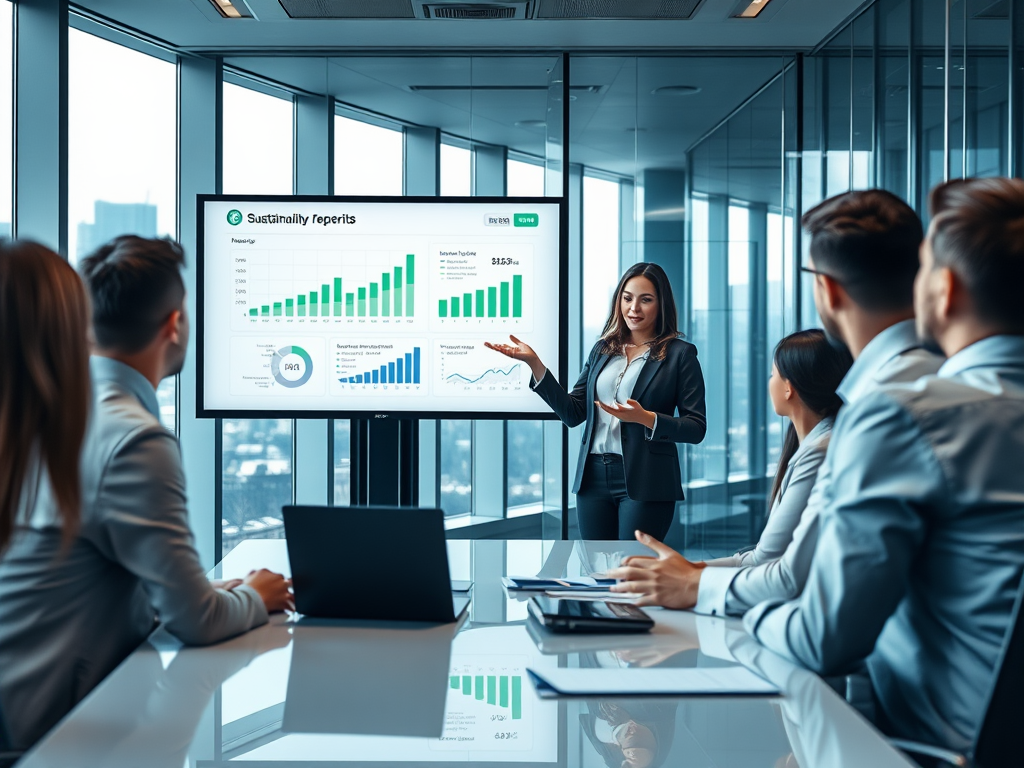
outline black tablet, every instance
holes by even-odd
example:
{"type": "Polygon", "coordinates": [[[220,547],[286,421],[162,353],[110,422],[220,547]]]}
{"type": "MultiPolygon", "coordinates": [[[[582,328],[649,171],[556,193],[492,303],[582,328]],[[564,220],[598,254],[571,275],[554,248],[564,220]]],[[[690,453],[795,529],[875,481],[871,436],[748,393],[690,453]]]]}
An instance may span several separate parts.
{"type": "Polygon", "coordinates": [[[561,633],[598,633],[645,632],[653,629],[654,621],[640,609],[630,604],[604,601],[587,601],[555,598],[544,596],[534,596],[529,603],[529,612],[534,619],[548,630],[561,633]]]}

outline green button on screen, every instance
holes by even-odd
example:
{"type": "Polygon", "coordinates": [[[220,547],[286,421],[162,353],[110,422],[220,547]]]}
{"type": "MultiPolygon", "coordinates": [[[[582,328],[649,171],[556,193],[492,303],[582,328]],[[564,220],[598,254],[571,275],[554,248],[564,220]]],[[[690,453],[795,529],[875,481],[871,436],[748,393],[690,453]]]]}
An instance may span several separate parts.
{"type": "Polygon", "coordinates": [[[514,216],[514,227],[538,227],[539,218],[538,214],[534,213],[516,213],[514,216]]]}

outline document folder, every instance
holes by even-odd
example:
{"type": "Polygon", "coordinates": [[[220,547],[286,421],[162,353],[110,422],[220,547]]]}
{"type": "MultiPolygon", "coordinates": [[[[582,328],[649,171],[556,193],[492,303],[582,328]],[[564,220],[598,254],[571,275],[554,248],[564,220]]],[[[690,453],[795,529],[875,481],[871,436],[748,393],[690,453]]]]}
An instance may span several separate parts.
{"type": "Polygon", "coordinates": [[[619,669],[569,668],[547,669],[542,671],[526,670],[541,698],[554,698],[560,696],[650,696],[667,695],[671,696],[742,695],[768,696],[777,695],[780,689],[743,667],[619,669]]]}

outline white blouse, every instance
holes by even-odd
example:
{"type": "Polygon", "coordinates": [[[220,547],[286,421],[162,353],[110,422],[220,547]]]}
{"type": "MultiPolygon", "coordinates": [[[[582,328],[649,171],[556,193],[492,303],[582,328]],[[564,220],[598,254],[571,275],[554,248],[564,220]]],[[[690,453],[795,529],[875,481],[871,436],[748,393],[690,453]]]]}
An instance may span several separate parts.
{"type": "MultiPolygon", "coordinates": [[[[598,401],[609,405],[615,402],[623,404],[632,396],[632,392],[643,367],[650,356],[650,349],[638,356],[628,363],[625,355],[616,356],[610,359],[598,376],[595,387],[595,396],[598,401]]],[[[595,407],[595,421],[590,454],[622,454],[621,433],[621,420],[595,407]]]]}

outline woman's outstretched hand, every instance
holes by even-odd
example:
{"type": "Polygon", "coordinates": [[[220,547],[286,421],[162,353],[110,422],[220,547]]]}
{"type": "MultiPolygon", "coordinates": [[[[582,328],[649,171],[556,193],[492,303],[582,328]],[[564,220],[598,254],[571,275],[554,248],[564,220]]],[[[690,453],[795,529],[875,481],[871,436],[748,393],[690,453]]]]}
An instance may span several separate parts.
{"type": "Polygon", "coordinates": [[[643,408],[639,402],[633,399],[628,399],[626,403],[614,402],[610,405],[596,400],[595,404],[605,412],[623,421],[642,424],[649,429],[653,429],[656,422],[656,414],[643,408]]]}
{"type": "Polygon", "coordinates": [[[512,344],[495,344],[485,341],[484,346],[515,360],[523,362],[529,366],[536,381],[540,381],[546,372],[546,368],[535,351],[529,346],[513,335],[509,335],[512,344]]]}

